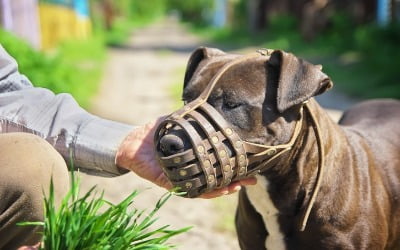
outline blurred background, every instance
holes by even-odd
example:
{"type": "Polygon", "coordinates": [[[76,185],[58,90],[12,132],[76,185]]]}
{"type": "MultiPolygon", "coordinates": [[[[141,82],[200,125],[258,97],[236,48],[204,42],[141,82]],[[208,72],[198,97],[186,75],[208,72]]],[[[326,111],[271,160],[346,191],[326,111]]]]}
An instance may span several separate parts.
{"type": "Polygon", "coordinates": [[[0,42],[19,62],[21,71],[29,77],[35,85],[48,87],[57,92],[72,92],[83,106],[88,106],[90,95],[94,93],[98,85],[107,54],[107,46],[125,45],[134,30],[172,15],[176,17],[190,32],[202,38],[204,43],[230,50],[249,46],[282,49],[292,52],[313,62],[323,64],[325,70],[333,79],[339,89],[350,95],[366,98],[377,97],[400,97],[399,69],[400,47],[400,0],[251,0],[155,0],[149,1],[126,0],[0,0],[0,42]]]}
{"type": "MultiPolygon", "coordinates": [[[[171,112],[181,105],[180,97],[186,64],[191,52],[198,46],[210,46],[237,53],[252,52],[259,48],[282,49],[317,64],[322,64],[326,73],[331,77],[336,86],[317,100],[324,106],[331,109],[336,118],[342,110],[363,99],[383,97],[400,98],[400,0],[157,0],[0,0],[0,42],[19,64],[20,69],[35,85],[48,88],[57,93],[64,92],[71,93],[83,107],[95,114],[105,118],[140,125],[171,112]]],[[[176,240],[179,249],[203,250],[208,249],[230,250],[238,248],[235,236],[234,219],[236,194],[211,200],[187,199],[173,197],[160,212],[160,224],[171,224],[174,228],[194,225],[193,229],[176,240]]],[[[145,190],[136,205],[144,208],[151,207],[165,191],[130,173],[117,178],[104,178],[82,175],[84,190],[95,184],[104,189],[106,199],[116,203],[124,198],[134,189],[145,190]]]]}

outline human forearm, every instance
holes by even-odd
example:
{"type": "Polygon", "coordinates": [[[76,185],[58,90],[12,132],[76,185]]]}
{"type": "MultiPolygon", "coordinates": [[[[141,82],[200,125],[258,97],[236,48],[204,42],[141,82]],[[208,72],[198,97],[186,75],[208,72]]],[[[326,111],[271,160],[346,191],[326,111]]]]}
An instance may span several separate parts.
{"type": "Polygon", "coordinates": [[[61,94],[57,95],[46,89],[33,87],[29,80],[18,72],[17,62],[0,46],[0,133],[17,132],[26,132],[35,134],[45,139],[60,152],[68,163],[73,162],[74,166],[87,172],[91,172],[100,175],[113,176],[121,174],[120,169],[115,166],[115,156],[118,146],[134,127],[128,125],[103,119],[90,114],[81,108],[69,94],[61,94]]]}
{"type": "Polygon", "coordinates": [[[44,89],[31,87],[21,90],[4,93],[0,93],[0,115],[1,133],[14,132],[26,132],[33,133],[45,139],[59,151],[68,163],[72,162],[76,168],[80,168],[83,172],[90,172],[98,175],[113,176],[121,174],[120,169],[116,167],[114,158],[117,150],[121,142],[134,127],[113,121],[106,120],[90,114],[78,106],[78,105],[70,95],[66,94],[55,95],[51,92],[44,89]]]}

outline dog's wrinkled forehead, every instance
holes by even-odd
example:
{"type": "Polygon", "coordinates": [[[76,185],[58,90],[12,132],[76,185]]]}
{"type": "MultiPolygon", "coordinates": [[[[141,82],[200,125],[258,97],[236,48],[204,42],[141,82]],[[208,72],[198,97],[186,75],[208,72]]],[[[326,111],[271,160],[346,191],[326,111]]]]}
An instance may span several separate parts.
{"type": "MultiPolygon", "coordinates": [[[[234,65],[225,72],[222,75],[212,92],[211,91],[210,99],[217,98],[223,94],[233,96],[244,96],[247,92],[247,94],[264,92],[265,84],[261,83],[265,81],[265,64],[266,58],[261,57],[234,65]]],[[[183,95],[183,99],[186,101],[190,101],[199,96],[206,87],[225,65],[243,56],[242,55],[228,54],[223,54],[223,55],[207,58],[201,61],[198,65],[191,78],[185,84],[183,95]]]]}
{"type": "MultiPolygon", "coordinates": [[[[184,90],[183,95],[184,100],[190,101],[198,97],[210,82],[212,79],[223,66],[238,57],[240,55],[224,54],[223,55],[214,57],[207,58],[203,60],[199,63],[197,67],[194,71],[192,76],[188,82],[185,82],[185,86],[184,90]]],[[[222,84],[217,84],[219,85],[215,90],[219,91],[222,84]]],[[[213,95],[217,94],[214,91],[213,95]]]]}
{"type": "MultiPolygon", "coordinates": [[[[262,90],[262,86],[266,80],[268,85],[273,84],[276,91],[276,102],[277,108],[281,113],[288,109],[305,101],[316,95],[321,94],[332,87],[332,83],[329,77],[321,71],[322,67],[319,65],[314,65],[292,54],[279,50],[275,50],[268,56],[263,56],[239,63],[230,68],[218,82],[217,86],[225,88],[222,90],[232,89],[242,89],[252,90],[256,92],[265,91],[265,83],[262,90]],[[277,76],[271,78],[272,75],[277,76]]],[[[196,98],[202,91],[216,73],[227,63],[240,57],[239,55],[228,54],[218,49],[201,47],[194,51],[189,60],[185,73],[183,99],[186,101],[190,101],[196,98]]],[[[218,94],[218,87],[214,90],[214,94],[218,94]]]]}

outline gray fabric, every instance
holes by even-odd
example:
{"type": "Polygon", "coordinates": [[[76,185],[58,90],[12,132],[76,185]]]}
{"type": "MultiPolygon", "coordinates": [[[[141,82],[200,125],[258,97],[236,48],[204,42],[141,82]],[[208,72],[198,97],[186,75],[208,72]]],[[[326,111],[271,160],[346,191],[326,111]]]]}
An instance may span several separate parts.
{"type": "Polygon", "coordinates": [[[29,80],[18,72],[17,62],[0,46],[0,133],[19,132],[26,132],[35,134],[47,140],[64,158],[68,163],[73,162],[74,167],[93,174],[104,176],[115,176],[127,172],[115,166],[115,157],[117,149],[122,141],[134,127],[129,125],[103,119],[88,113],[78,105],[70,94],[60,94],[56,95],[47,89],[33,87],[29,80]]]}

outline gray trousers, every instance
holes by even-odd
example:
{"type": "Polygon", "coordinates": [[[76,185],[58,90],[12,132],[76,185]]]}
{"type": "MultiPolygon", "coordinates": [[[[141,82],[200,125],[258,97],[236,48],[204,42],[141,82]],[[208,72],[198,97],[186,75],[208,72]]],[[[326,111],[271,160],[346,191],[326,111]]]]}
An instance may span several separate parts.
{"type": "Polygon", "coordinates": [[[28,226],[17,226],[16,223],[27,221],[43,221],[43,192],[48,193],[51,177],[53,178],[56,202],[59,203],[61,199],[69,189],[69,177],[66,164],[64,160],[61,156],[49,143],[37,136],[25,133],[9,133],[7,134],[0,134],[0,249],[16,249],[22,245],[33,245],[39,242],[41,238],[39,227],[28,226]]]}

